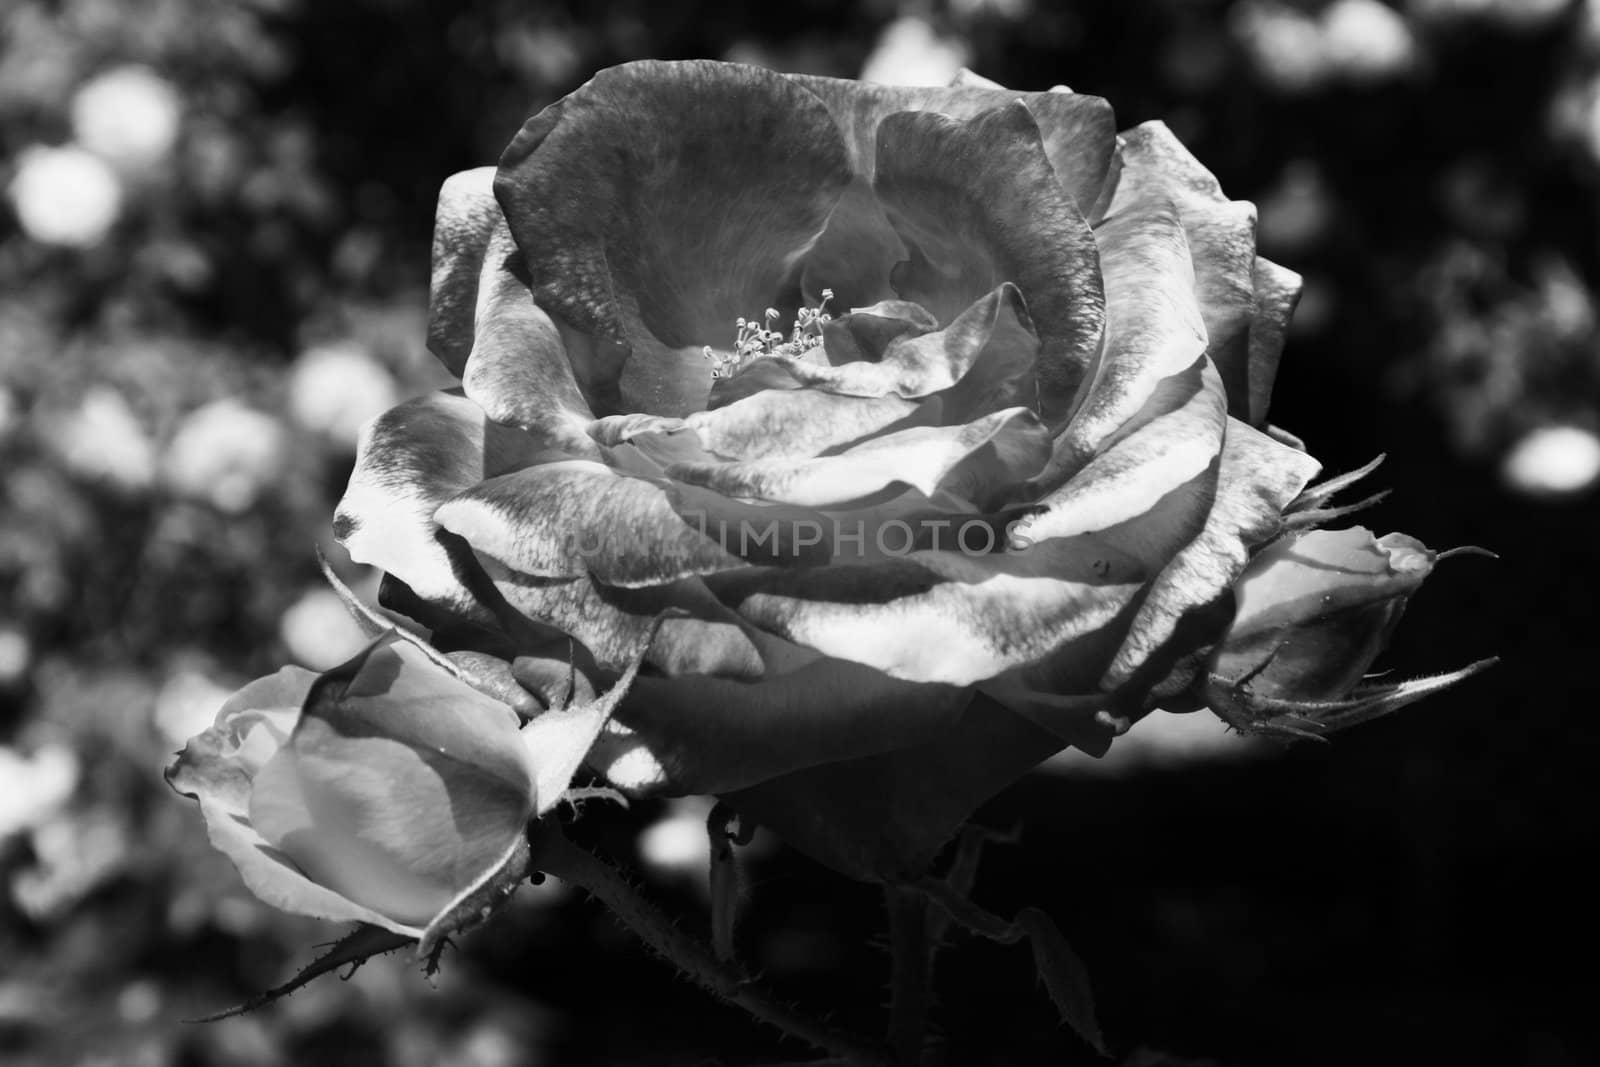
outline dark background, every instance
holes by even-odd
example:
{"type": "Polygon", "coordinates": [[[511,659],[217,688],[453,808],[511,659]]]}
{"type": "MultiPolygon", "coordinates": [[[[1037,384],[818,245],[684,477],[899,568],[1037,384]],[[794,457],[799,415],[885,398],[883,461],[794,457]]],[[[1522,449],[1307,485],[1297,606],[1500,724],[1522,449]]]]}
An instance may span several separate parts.
{"type": "MultiPolygon", "coordinates": [[[[1600,497],[1519,451],[1548,426],[1570,428],[1579,465],[1600,413],[1594,285],[1600,277],[1600,17],[1586,3],[1134,0],[712,4],[238,0],[12,0],[0,13],[0,460],[0,1060],[26,1064],[676,1064],[772,1062],[805,1054],[683,983],[574,891],[533,890],[428,985],[405,960],[381,960],[246,1018],[206,1027],[179,1024],[283,979],[333,931],[256,905],[205,843],[197,813],[164,790],[158,768],[228,689],[289,659],[336,652],[347,639],[317,588],[313,553],[353,459],[349,427],[376,404],[444,383],[421,344],[433,199],[444,176],[492,160],[523,119],[606,65],[634,58],[718,57],[853,77],[891,41],[937,39],[981,73],[1018,89],[1068,85],[1112,100],[1122,126],[1164,117],[1235,196],[1258,202],[1262,251],[1308,277],[1272,410],[1334,473],[1389,453],[1374,482],[1394,491],[1365,521],[1443,547],[1477,543],[1502,556],[1445,563],[1414,602],[1386,662],[1407,675],[1500,655],[1495,671],[1392,719],[1269,757],[1208,754],[1033,776],[984,808],[982,822],[1023,826],[1020,843],[991,848],[975,895],[996,912],[1044,906],[1088,962],[1112,1049],[1129,1064],[1477,1063],[1553,1067],[1598,1062],[1594,854],[1600,820],[1593,615],[1600,497]],[[65,243],[29,226],[22,181],[27,149],[89,140],[72,107],[85,83],[133,64],[155,73],[177,102],[177,138],[150,160],[111,160],[121,208],[103,233],[65,243]]],[[[740,944],[785,995],[863,1028],[879,1028],[887,963],[879,898],[771,845],[751,859],[754,894],[740,944]]],[[[939,963],[940,1018],[951,1063],[1091,1062],[1034,982],[1026,952],[957,938],[939,963]]],[[[693,807],[642,804],[627,812],[590,807],[578,833],[643,870],[652,893],[704,924],[691,847],[693,807]]]]}

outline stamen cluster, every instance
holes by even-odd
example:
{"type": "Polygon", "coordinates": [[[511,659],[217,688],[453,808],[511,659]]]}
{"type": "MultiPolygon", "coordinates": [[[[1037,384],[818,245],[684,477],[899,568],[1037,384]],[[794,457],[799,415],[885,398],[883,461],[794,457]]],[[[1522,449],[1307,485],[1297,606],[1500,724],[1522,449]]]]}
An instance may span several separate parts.
{"type": "Polygon", "coordinates": [[[709,345],[704,347],[703,354],[712,364],[712,378],[716,380],[729,377],[755,359],[767,356],[798,358],[821,346],[823,328],[832,318],[825,308],[834,295],[831,289],[823,288],[818,306],[800,308],[788,340],[781,331],[772,328],[781,316],[776,308],[766,308],[762,321],[741,317],[736,320],[737,335],[732,352],[721,353],[709,345]]]}

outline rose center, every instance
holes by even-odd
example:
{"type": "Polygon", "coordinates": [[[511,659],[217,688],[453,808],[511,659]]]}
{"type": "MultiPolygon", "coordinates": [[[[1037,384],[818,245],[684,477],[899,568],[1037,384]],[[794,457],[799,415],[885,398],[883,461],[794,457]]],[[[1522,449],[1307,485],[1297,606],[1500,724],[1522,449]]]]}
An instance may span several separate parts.
{"type": "Polygon", "coordinates": [[[729,378],[757,359],[764,357],[804,358],[814,351],[820,352],[823,342],[823,328],[833,317],[826,309],[834,294],[831,289],[825,288],[821,292],[821,299],[816,307],[801,307],[787,339],[781,330],[774,329],[780,317],[777,309],[768,307],[761,320],[739,317],[736,322],[736,338],[732,350],[720,351],[708,345],[703,348],[704,357],[712,363],[712,380],[729,378]]]}

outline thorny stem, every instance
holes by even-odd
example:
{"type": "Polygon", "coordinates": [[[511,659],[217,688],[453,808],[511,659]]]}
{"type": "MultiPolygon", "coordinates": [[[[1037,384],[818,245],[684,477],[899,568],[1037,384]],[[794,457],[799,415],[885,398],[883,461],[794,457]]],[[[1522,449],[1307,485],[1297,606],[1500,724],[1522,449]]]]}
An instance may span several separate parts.
{"type": "Polygon", "coordinates": [[[705,945],[682,930],[637,892],[620,871],[595,855],[573,845],[555,827],[536,826],[532,842],[531,867],[577,885],[602,902],[643,941],[707,991],[744,1009],[751,1015],[850,1064],[862,1067],[889,1067],[881,1051],[849,1035],[843,1034],[779,1001],[732,965],[720,963],[705,945]]]}
{"type": "Polygon", "coordinates": [[[891,992],[888,1040],[898,1063],[904,1067],[917,1067],[921,1062],[931,1005],[932,958],[928,943],[929,919],[926,898],[897,887],[885,887],[885,900],[889,918],[891,957],[891,992]]]}
{"type": "Polygon", "coordinates": [[[958,923],[975,933],[1002,944],[1014,944],[1026,938],[1026,931],[1016,924],[1002,919],[979,907],[952,889],[948,883],[940,879],[925,878],[907,886],[907,890],[933,902],[958,923]]]}

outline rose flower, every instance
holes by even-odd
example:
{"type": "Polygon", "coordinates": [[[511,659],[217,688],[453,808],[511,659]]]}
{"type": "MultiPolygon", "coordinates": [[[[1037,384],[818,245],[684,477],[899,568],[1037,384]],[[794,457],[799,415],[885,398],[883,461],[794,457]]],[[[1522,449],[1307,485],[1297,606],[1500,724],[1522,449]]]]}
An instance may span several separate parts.
{"type": "MultiPolygon", "coordinates": [[[[1253,699],[1251,669],[1221,656],[1246,566],[1276,540],[1335,516],[1327,498],[1348,479],[1308,489],[1320,466],[1292,436],[1266,426],[1267,404],[1299,277],[1255,254],[1253,206],[1230,199],[1159,121],[1118,134],[1106,101],[1065,91],[1014,93],[970,77],[945,90],[883,87],[712,62],[638,62],[610,69],[528,121],[495,167],[458,174],[443,185],[435,235],[429,344],[462,387],[402,404],[368,425],[335,529],[353,557],[387,572],[382,600],[429,628],[437,648],[478,653],[485,685],[523,687],[542,707],[564,708],[574,686],[601,688],[642,657],[644,666],[588,756],[592,768],[621,790],[716,794],[820,860],[858,878],[915,877],[976,804],[1067,744],[1096,754],[1152,707],[1192,708],[1221,693],[1240,724],[1333,722],[1388,629],[1388,614],[1363,615],[1366,636],[1302,642],[1268,674],[1272,692],[1253,699]],[[1337,680],[1300,702],[1283,673],[1337,680]]],[[[1395,706],[1418,693],[1395,686],[1358,695],[1367,711],[1395,706]]]]}

